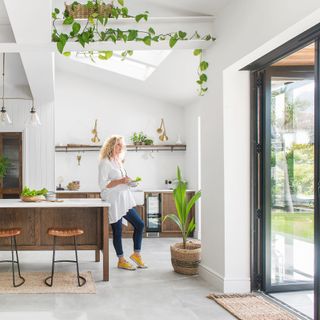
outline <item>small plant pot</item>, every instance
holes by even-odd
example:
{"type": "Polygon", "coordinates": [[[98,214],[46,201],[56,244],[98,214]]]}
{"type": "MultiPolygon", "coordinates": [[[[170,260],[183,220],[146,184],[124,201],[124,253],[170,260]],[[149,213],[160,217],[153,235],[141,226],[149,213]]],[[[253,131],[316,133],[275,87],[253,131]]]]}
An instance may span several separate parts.
{"type": "Polygon", "coordinates": [[[194,275],[198,274],[201,254],[201,243],[196,243],[189,241],[186,245],[186,249],[183,249],[183,243],[176,243],[170,247],[171,251],[171,261],[175,272],[186,275],[194,275]]]}

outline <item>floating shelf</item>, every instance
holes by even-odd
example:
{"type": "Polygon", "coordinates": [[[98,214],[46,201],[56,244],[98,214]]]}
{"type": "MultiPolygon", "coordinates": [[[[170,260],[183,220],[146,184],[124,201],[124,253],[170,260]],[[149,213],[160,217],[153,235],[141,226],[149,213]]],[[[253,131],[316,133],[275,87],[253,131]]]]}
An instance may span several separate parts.
{"type": "MultiPolygon", "coordinates": [[[[135,152],[142,151],[172,151],[170,152],[177,151],[185,151],[186,149],[186,145],[184,144],[177,144],[173,145],[166,144],[162,145],[127,145],[126,148],[127,151],[137,151],[135,152]]],[[[100,145],[91,145],[73,144],[69,144],[67,145],[63,145],[55,146],[55,151],[58,152],[77,152],[96,151],[100,151],[100,150],[102,146],[100,145]]]]}

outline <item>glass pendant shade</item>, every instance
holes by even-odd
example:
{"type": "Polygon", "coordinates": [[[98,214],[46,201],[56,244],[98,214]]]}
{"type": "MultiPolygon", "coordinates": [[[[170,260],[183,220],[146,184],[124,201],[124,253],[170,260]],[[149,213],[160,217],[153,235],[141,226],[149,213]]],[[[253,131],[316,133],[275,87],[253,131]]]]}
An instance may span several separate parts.
{"type": "Polygon", "coordinates": [[[38,115],[34,107],[33,105],[30,111],[30,114],[26,122],[26,125],[29,126],[35,127],[41,125],[41,123],[38,115]]]}
{"type": "Polygon", "coordinates": [[[0,114],[0,125],[8,125],[12,124],[12,122],[6,110],[3,105],[0,114]]]}

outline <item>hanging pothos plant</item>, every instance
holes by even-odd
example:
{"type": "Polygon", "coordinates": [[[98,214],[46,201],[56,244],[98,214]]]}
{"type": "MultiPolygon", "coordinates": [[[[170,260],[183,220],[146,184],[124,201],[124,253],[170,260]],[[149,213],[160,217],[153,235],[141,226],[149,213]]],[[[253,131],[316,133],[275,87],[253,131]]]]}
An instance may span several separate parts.
{"type": "MultiPolygon", "coordinates": [[[[59,33],[55,24],[56,20],[59,19],[60,10],[56,7],[52,13],[53,23],[52,41],[56,42],[58,51],[66,56],[70,56],[70,52],[64,50],[66,44],[69,40],[79,42],[83,48],[90,43],[98,41],[111,41],[115,43],[119,41],[128,42],[132,41],[143,42],[146,46],[151,46],[153,42],[168,40],[170,48],[174,47],[178,41],[195,40],[199,40],[214,41],[215,39],[210,35],[200,36],[196,30],[190,37],[183,31],[178,31],[162,34],[157,34],[155,30],[150,27],[147,31],[143,30],[131,29],[126,30],[114,29],[108,26],[109,19],[128,18],[134,18],[137,24],[142,20],[147,21],[149,16],[148,11],[132,16],[129,13],[128,9],[124,4],[124,0],[117,0],[118,6],[111,4],[106,4],[102,1],[97,0],[93,1],[89,0],[84,4],[80,4],[76,1],[66,7],[63,13],[63,25],[70,25],[70,33],[59,33]],[[87,20],[82,28],[74,13],[82,6],[88,13],[87,20]]],[[[202,49],[194,49],[193,54],[199,57],[198,76],[197,83],[199,86],[199,95],[203,96],[208,89],[206,86],[207,78],[205,71],[208,69],[209,63],[203,60],[203,54],[202,49]]],[[[113,55],[113,51],[98,51],[98,58],[104,60],[110,59],[113,55]]],[[[133,50],[124,50],[121,55],[123,59],[133,54],[133,50]]],[[[89,56],[94,60],[94,51],[88,51],[89,56]]]]}

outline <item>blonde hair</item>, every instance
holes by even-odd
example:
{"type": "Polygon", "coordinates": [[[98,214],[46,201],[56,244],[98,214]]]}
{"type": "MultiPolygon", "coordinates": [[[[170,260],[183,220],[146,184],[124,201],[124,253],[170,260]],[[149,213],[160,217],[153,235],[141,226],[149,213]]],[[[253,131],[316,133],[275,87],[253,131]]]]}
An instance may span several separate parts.
{"type": "MultiPolygon", "coordinates": [[[[114,154],[115,145],[116,145],[118,141],[122,140],[122,141],[124,145],[124,140],[123,136],[117,135],[112,135],[112,136],[106,139],[100,151],[100,158],[101,160],[107,158],[110,160],[113,158],[114,154]]],[[[123,159],[124,156],[125,146],[124,147],[120,155],[119,154],[120,159],[123,159]]]]}

